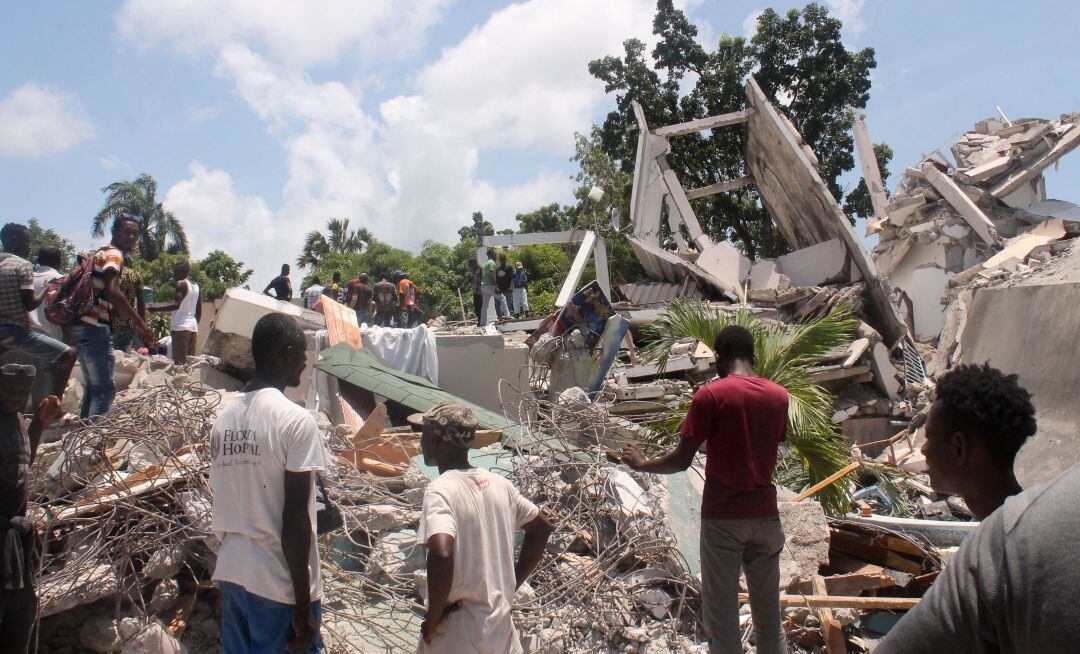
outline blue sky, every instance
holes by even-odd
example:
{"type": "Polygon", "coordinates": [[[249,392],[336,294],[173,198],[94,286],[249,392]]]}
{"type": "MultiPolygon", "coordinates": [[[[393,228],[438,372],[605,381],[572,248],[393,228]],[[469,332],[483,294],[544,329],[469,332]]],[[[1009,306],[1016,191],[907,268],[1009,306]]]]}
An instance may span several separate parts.
{"type": "MultiPolygon", "coordinates": [[[[144,0],[28,3],[4,0],[0,34],[0,219],[23,221],[33,215],[87,248],[90,219],[100,207],[102,185],[146,171],[159,181],[159,197],[184,220],[196,255],[222,247],[256,268],[256,283],[270,278],[282,262],[296,258],[305,231],[321,227],[329,216],[347,216],[395,245],[415,249],[427,238],[450,241],[477,208],[498,226],[514,226],[513,214],[571,197],[571,135],[602,119],[614,102],[584,70],[589,59],[618,52],[629,35],[650,40],[653,0],[531,0],[516,3],[452,0],[261,0],[144,0]]],[[[845,20],[845,40],[852,48],[875,47],[878,62],[866,118],[873,137],[894,147],[893,176],[927,152],[950,145],[956,136],[999,106],[1011,117],[1050,117],[1080,109],[1076,44],[1080,39],[1080,4],[1045,2],[887,2],[876,0],[835,0],[825,3],[845,20]]],[[[689,0],[687,10],[707,43],[720,33],[744,34],[755,12],[769,5],[781,11],[804,3],[731,0],[689,0]]],[[[1080,161],[1067,157],[1048,177],[1048,193],[1063,199],[1080,200],[1080,161]]]]}

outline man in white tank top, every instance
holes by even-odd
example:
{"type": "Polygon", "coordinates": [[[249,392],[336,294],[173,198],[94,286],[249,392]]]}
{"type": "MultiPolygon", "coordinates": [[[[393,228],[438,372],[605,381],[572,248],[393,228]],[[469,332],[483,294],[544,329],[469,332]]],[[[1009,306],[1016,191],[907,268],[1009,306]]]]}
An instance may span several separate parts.
{"type": "Polygon", "coordinates": [[[174,362],[179,365],[185,364],[188,356],[194,355],[201,313],[200,290],[199,285],[189,279],[190,267],[188,261],[180,261],[174,268],[174,279],[176,283],[174,301],[170,304],[153,305],[148,309],[152,312],[172,312],[171,324],[172,352],[174,362]]]}

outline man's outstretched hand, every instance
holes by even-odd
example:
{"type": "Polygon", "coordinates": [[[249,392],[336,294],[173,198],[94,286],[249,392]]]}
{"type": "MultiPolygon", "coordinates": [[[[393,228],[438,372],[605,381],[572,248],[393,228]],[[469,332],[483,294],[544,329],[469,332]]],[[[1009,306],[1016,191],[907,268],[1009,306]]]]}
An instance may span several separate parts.
{"type": "Polygon", "coordinates": [[[35,417],[43,427],[48,427],[62,414],[62,410],[60,400],[54,395],[50,395],[40,402],[36,410],[35,417]]]}
{"type": "Polygon", "coordinates": [[[294,634],[293,638],[286,646],[286,651],[298,653],[310,652],[313,647],[319,632],[319,628],[310,606],[302,607],[298,605],[294,609],[291,622],[294,634]]]}
{"type": "Polygon", "coordinates": [[[632,469],[637,470],[648,460],[637,446],[630,445],[622,449],[620,453],[620,457],[625,464],[632,469]]]}

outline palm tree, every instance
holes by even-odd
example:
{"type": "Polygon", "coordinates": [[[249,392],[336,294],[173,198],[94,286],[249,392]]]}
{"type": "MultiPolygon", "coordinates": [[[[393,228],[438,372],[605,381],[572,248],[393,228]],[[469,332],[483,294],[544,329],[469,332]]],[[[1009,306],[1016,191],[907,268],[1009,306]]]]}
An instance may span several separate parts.
{"type": "Polygon", "coordinates": [[[352,254],[359,253],[374,240],[373,236],[365,227],[355,231],[349,229],[350,218],[330,218],[327,223],[327,236],[317,230],[313,230],[307,234],[302,254],[297,258],[297,264],[302,268],[317,265],[327,254],[334,253],[352,254]]]}
{"type": "Polygon", "coordinates": [[[92,236],[102,237],[110,221],[120,214],[130,214],[139,219],[141,234],[138,249],[142,258],[151,261],[155,259],[163,252],[189,254],[189,248],[186,234],[178,218],[164,207],[156,198],[157,184],[151,175],[144,173],[133,181],[116,182],[101,189],[106,195],[105,205],[94,218],[92,225],[92,236]]]}
{"type": "MultiPolygon", "coordinates": [[[[832,420],[834,409],[834,397],[811,379],[810,367],[825,354],[848,343],[857,325],[850,305],[840,305],[826,315],[811,321],[791,325],[759,319],[744,307],[730,314],[699,301],[676,301],[659,318],[644,329],[651,342],[643,351],[643,358],[664,367],[672,347],[681,340],[691,337],[711,346],[721,329],[732,324],[744,326],[754,334],[758,374],[785,387],[789,393],[788,438],[791,448],[778,463],[777,476],[798,490],[818,482],[843,468],[851,462],[850,448],[832,420]]],[[[818,497],[827,514],[841,517],[850,505],[851,483],[853,476],[849,475],[823,490],[818,497]]]]}

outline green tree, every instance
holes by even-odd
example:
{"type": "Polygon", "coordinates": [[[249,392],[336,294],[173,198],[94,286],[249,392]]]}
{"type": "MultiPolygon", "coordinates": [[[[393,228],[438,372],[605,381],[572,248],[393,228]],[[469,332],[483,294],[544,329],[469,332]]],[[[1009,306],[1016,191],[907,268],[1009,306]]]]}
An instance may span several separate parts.
{"type": "Polygon", "coordinates": [[[330,218],[327,223],[327,231],[325,235],[317,230],[313,230],[307,234],[302,254],[297,258],[297,264],[302,268],[314,266],[318,264],[320,260],[330,253],[347,254],[353,254],[361,252],[373,239],[372,235],[365,227],[358,230],[349,230],[350,218],[330,218]]]}
{"type": "Polygon", "coordinates": [[[495,230],[491,222],[484,219],[482,212],[477,211],[472,214],[472,224],[464,227],[458,230],[459,238],[463,241],[468,238],[474,239],[474,243],[480,236],[487,236],[495,234],[495,230]]]}
{"type": "MultiPolygon", "coordinates": [[[[843,209],[850,217],[869,218],[875,216],[868,188],[864,180],[860,178],[859,182],[855,189],[846,196],[843,209]]],[[[883,184],[887,184],[889,176],[888,166],[893,156],[893,149],[884,143],[874,144],[875,157],[882,178],[883,184]]]]}
{"type": "MultiPolygon", "coordinates": [[[[789,392],[788,437],[792,456],[785,458],[785,464],[798,471],[784,470],[785,482],[796,480],[796,491],[825,479],[850,463],[850,450],[845,438],[832,421],[834,397],[812,379],[810,369],[815,361],[849,341],[857,323],[850,305],[841,305],[822,317],[805,323],[790,325],[758,319],[748,310],[742,309],[732,314],[698,301],[679,301],[669,306],[659,319],[644,329],[651,342],[643,349],[643,357],[664,367],[672,347],[682,339],[691,338],[711,345],[720,331],[729,324],[743,325],[755,335],[756,373],[783,386],[789,392]]],[[[819,493],[818,498],[829,515],[840,516],[850,507],[851,474],[819,493]]]]}
{"type": "MultiPolygon", "coordinates": [[[[830,16],[825,8],[814,3],[781,16],[770,8],[761,13],[752,39],[721,35],[714,51],[707,51],[696,41],[697,30],[671,0],[659,0],[653,30],[659,39],[647,61],[645,43],[636,39],[625,40],[623,57],[610,56],[590,62],[589,72],[605,84],[605,91],[616,94],[616,110],[608,114],[599,136],[603,149],[625,174],[633,171],[638,130],[632,109],[632,100],[640,102],[652,127],[745,109],[744,80],[752,72],[765,93],[792,122],[818,156],[821,175],[838,201],[843,195],[836,178],[854,166],[848,109],[864,108],[869,98],[870,72],[876,65],[872,48],[851,52],[840,39],[841,22],[830,16]],[[688,73],[695,79],[689,94],[681,94],[688,73]]],[[[752,186],[694,200],[694,209],[704,230],[714,239],[732,239],[752,257],[778,255],[789,249],[759,201],[758,193],[752,186]]],[[[694,188],[743,176],[745,141],[743,129],[719,129],[706,133],[689,134],[675,139],[669,161],[685,187],[694,188]]]]}
{"type": "MultiPolygon", "coordinates": [[[[139,256],[132,257],[131,264],[142,278],[144,286],[153,289],[155,302],[172,301],[175,292],[174,269],[177,263],[188,260],[187,256],[179,253],[163,253],[151,261],[139,256]]],[[[207,288],[211,283],[197,261],[189,261],[190,267],[190,279],[199,285],[201,289],[207,288]]]]}
{"type": "Polygon", "coordinates": [[[61,272],[67,272],[74,264],[76,253],[75,247],[71,241],[61,236],[52,228],[44,229],[36,218],[31,217],[28,222],[28,226],[31,237],[31,246],[32,258],[36,262],[38,251],[44,246],[53,246],[59,249],[61,256],[61,272]]]}
{"type": "Polygon", "coordinates": [[[203,259],[196,264],[203,274],[206,280],[201,289],[202,299],[210,300],[222,298],[227,290],[243,286],[250,278],[254,272],[251,268],[245,270],[243,261],[238,261],[222,250],[213,250],[203,259]]]}
{"type": "Polygon", "coordinates": [[[105,203],[92,222],[92,236],[103,237],[112,220],[120,214],[130,214],[139,219],[141,232],[138,248],[139,256],[151,262],[165,252],[188,255],[189,251],[187,236],[179,219],[156,198],[157,184],[151,175],[143,173],[133,181],[116,182],[101,189],[106,195],[105,203]]]}
{"type": "Polygon", "coordinates": [[[566,231],[571,228],[573,220],[569,207],[562,207],[557,203],[553,203],[530,212],[515,215],[515,219],[518,223],[518,233],[534,233],[566,231]]]}

